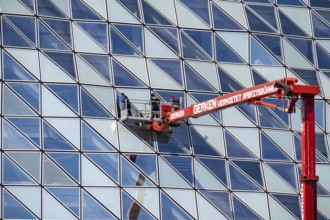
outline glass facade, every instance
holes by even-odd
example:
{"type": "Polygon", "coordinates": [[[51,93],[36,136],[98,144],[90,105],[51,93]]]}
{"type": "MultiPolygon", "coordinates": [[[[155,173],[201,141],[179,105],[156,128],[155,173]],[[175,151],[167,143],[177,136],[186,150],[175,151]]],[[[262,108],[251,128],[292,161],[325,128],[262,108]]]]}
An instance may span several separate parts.
{"type": "MultiPolygon", "coordinates": [[[[1,68],[1,162],[0,219],[142,219],[301,219],[299,178],[301,170],[300,141],[300,107],[298,102],[297,112],[291,115],[263,107],[243,104],[198,118],[192,118],[164,133],[151,132],[131,122],[123,122],[118,119],[117,97],[122,91],[132,100],[149,100],[152,91],[163,101],[169,101],[170,96],[181,97],[186,106],[224,94],[284,77],[297,77],[302,84],[318,85],[321,93],[315,97],[316,123],[316,154],[318,182],[318,219],[330,219],[330,61],[330,4],[327,0],[89,0],[0,0],[1,26],[0,64],[1,68]]],[[[267,98],[268,102],[282,104],[281,100],[267,98]]]]}

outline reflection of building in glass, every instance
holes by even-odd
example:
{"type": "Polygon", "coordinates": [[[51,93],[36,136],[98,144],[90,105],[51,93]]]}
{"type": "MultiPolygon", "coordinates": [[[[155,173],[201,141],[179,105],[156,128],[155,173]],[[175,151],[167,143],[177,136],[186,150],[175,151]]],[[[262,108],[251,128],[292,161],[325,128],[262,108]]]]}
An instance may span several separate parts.
{"type": "MultiPolygon", "coordinates": [[[[302,83],[320,86],[321,93],[316,98],[316,134],[318,189],[318,219],[329,219],[330,193],[329,165],[330,89],[330,4],[328,0],[245,0],[241,2],[218,0],[83,0],[0,0],[1,14],[1,95],[2,163],[1,218],[6,219],[238,219],[300,219],[299,193],[300,153],[300,112],[290,115],[263,107],[241,105],[195,119],[190,119],[164,133],[153,133],[133,122],[124,123],[118,120],[117,97],[123,91],[131,101],[149,101],[151,91],[164,101],[169,101],[171,96],[181,98],[185,106],[240,89],[284,77],[297,77],[302,83]]],[[[143,104],[134,104],[131,111],[143,110],[143,104]]],[[[281,103],[281,100],[269,98],[268,102],[281,103]]]]}

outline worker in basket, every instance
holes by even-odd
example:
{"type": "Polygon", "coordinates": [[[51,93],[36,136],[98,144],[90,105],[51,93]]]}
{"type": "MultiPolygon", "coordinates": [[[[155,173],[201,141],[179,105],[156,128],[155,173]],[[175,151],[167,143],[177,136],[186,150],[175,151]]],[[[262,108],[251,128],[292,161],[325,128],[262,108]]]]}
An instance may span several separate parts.
{"type": "Polygon", "coordinates": [[[126,93],[122,92],[120,97],[121,107],[122,107],[121,109],[122,111],[126,109],[127,109],[127,113],[130,117],[132,115],[131,112],[131,104],[128,98],[125,94],[126,93]]]}
{"type": "Polygon", "coordinates": [[[180,109],[180,99],[175,98],[174,96],[170,96],[170,101],[172,104],[173,109],[174,107],[174,111],[180,109]]]}
{"type": "Polygon", "coordinates": [[[160,99],[153,93],[151,93],[151,96],[150,101],[152,113],[151,116],[152,118],[156,117],[157,118],[159,117],[160,105],[160,99]]]}

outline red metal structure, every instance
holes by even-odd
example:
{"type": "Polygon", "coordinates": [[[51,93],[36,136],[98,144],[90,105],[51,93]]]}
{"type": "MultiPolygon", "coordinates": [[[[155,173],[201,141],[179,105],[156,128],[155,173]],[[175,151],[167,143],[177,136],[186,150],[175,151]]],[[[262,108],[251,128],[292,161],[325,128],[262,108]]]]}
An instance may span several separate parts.
{"type": "Polygon", "coordinates": [[[317,220],[316,184],[318,180],[315,169],[315,139],[314,96],[319,93],[318,86],[300,85],[295,84],[299,81],[295,78],[284,78],[277,81],[274,81],[248,88],[221,96],[184,108],[173,111],[172,106],[162,105],[160,110],[162,121],[152,121],[148,128],[150,130],[159,131],[164,131],[171,125],[183,120],[191,117],[196,118],[218,110],[239,104],[246,103],[262,105],[275,109],[279,106],[262,101],[262,98],[269,97],[275,95],[278,99],[289,98],[289,104],[283,111],[290,113],[294,112],[296,102],[300,95],[302,106],[301,143],[302,161],[301,190],[301,218],[305,220],[317,220]]]}

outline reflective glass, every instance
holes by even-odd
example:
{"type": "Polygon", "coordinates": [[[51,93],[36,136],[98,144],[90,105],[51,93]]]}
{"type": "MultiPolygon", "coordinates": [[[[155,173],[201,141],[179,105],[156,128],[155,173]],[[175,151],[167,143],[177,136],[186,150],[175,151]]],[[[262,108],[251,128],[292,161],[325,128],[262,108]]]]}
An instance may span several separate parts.
{"type": "Polygon", "coordinates": [[[290,5],[303,6],[302,2],[301,2],[298,0],[277,0],[278,5],[279,4],[290,5]]]}
{"type": "Polygon", "coordinates": [[[215,89],[209,84],[198,74],[191,68],[187,65],[185,64],[185,70],[187,89],[190,90],[194,90],[211,91],[215,91],[215,89]]]}
{"type": "Polygon", "coordinates": [[[251,152],[249,152],[245,146],[232,136],[229,132],[225,132],[225,136],[227,151],[229,157],[248,158],[254,158],[254,157],[251,152]]]}
{"type": "Polygon", "coordinates": [[[251,63],[253,64],[257,64],[274,65],[279,65],[279,62],[262,46],[256,41],[254,37],[251,37],[251,46],[250,50],[251,54],[251,63]]]}
{"type": "Polygon", "coordinates": [[[326,158],[329,159],[328,146],[327,146],[324,134],[316,133],[315,136],[315,140],[316,150],[320,153],[326,158]]]}
{"type": "Polygon", "coordinates": [[[27,47],[32,47],[32,44],[29,42],[12,27],[6,19],[2,19],[2,30],[3,40],[2,38],[3,45],[8,46],[27,47]]]}
{"type": "Polygon", "coordinates": [[[144,0],[142,0],[142,5],[144,17],[144,20],[146,24],[150,24],[167,25],[172,25],[172,24],[168,19],[158,12],[153,8],[144,0]]]}
{"type": "Polygon", "coordinates": [[[247,8],[246,7],[246,12],[249,23],[250,28],[252,31],[267,32],[274,33],[274,30],[273,30],[268,26],[260,19],[247,8]]]}
{"type": "Polygon", "coordinates": [[[308,39],[292,38],[287,38],[306,58],[312,63],[314,63],[314,59],[313,46],[312,41],[308,39]]]}
{"type": "Polygon", "coordinates": [[[217,156],[221,156],[219,152],[218,152],[201,137],[194,129],[190,129],[191,132],[192,144],[194,150],[194,154],[199,155],[217,156]]]}
{"type": "Polygon", "coordinates": [[[214,4],[212,4],[213,17],[214,23],[214,28],[216,29],[235,30],[242,30],[243,28],[234,21],[231,17],[221,10],[214,4]]]}
{"type": "Polygon", "coordinates": [[[163,41],[175,51],[178,53],[179,53],[179,45],[178,36],[178,32],[176,28],[162,27],[150,27],[151,30],[163,41]]]}
{"type": "Polygon", "coordinates": [[[278,148],[267,136],[262,133],[261,132],[261,137],[262,153],[262,157],[265,159],[284,160],[289,160],[289,159],[285,153],[278,148]]]}
{"type": "Polygon", "coordinates": [[[184,32],[189,35],[189,37],[195,41],[205,52],[207,52],[210,57],[213,57],[212,42],[213,42],[212,33],[213,32],[203,31],[198,31],[187,29],[185,29],[184,32]]]}
{"type": "Polygon", "coordinates": [[[22,66],[10,56],[5,52],[3,52],[3,69],[4,79],[9,80],[23,80],[36,81],[36,79],[22,66]]]}
{"type": "Polygon", "coordinates": [[[118,154],[102,153],[103,154],[95,153],[88,153],[87,156],[89,158],[96,164],[105,172],[117,182],[118,182],[118,175],[119,163],[118,154]]]}
{"type": "Polygon", "coordinates": [[[220,210],[229,218],[232,219],[232,209],[230,204],[231,202],[230,196],[228,192],[212,191],[202,190],[198,191],[203,195],[213,204],[220,210]]]}
{"type": "Polygon", "coordinates": [[[80,154],[76,153],[71,153],[65,152],[67,153],[48,153],[49,156],[57,163],[78,182],[80,181],[80,154]]]}
{"type": "Polygon", "coordinates": [[[300,204],[298,195],[287,195],[273,194],[274,197],[283,205],[289,210],[299,219],[301,218],[300,204]]]}
{"type": "Polygon", "coordinates": [[[86,61],[96,70],[109,81],[111,82],[112,80],[110,68],[110,60],[108,56],[97,55],[85,54],[80,54],[81,57],[86,61]]]}
{"type": "Polygon", "coordinates": [[[254,180],[262,186],[264,186],[263,181],[262,173],[261,169],[260,162],[250,161],[233,161],[237,166],[247,174],[254,180]]]}
{"type": "Polygon", "coordinates": [[[263,219],[260,217],[243,203],[234,196],[233,195],[233,199],[234,213],[234,219],[253,219],[257,220],[258,219],[263,219]]]}
{"type": "Polygon", "coordinates": [[[43,23],[39,21],[38,23],[39,27],[39,37],[40,47],[46,49],[66,50],[69,50],[69,48],[52,33],[43,23]]]}
{"type": "Polygon", "coordinates": [[[173,79],[181,85],[183,85],[182,72],[181,61],[179,60],[160,60],[152,59],[152,61],[166,73],[173,79]]]}
{"type": "Polygon", "coordinates": [[[81,214],[79,214],[80,210],[79,201],[80,196],[80,188],[75,188],[69,187],[71,188],[57,187],[50,187],[46,189],[48,190],[58,199],[73,212],[78,216],[81,214]]]}
{"type": "Polygon", "coordinates": [[[273,26],[277,31],[278,29],[276,14],[275,8],[273,6],[259,5],[250,5],[248,6],[252,9],[267,22],[273,26]]]}
{"type": "Polygon", "coordinates": [[[125,68],[116,61],[114,59],[112,63],[113,65],[114,83],[115,85],[120,86],[130,86],[145,87],[143,83],[140,81],[134,76],[125,68]]]}
{"type": "Polygon", "coordinates": [[[33,11],[34,11],[34,7],[35,5],[34,0],[20,0],[21,2],[33,11]]]}
{"type": "Polygon", "coordinates": [[[107,32],[108,34],[108,30],[107,25],[106,23],[84,22],[77,22],[78,25],[85,31],[97,42],[105,49],[108,50],[108,41],[109,43],[107,32]]]}
{"type": "Polygon", "coordinates": [[[34,108],[34,110],[38,111],[39,113],[39,106],[40,88],[40,84],[36,84],[28,83],[30,84],[24,83],[26,84],[18,83],[8,83],[11,88],[21,96],[22,96],[25,101],[34,108]]]}
{"type": "Polygon", "coordinates": [[[6,16],[7,19],[13,24],[30,40],[35,44],[36,44],[36,35],[35,18],[31,17],[27,17],[11,16],[6,16]]]}
{"type": "Polygon", "coordinates": [[[152,216],[149,212],[147,212],[145,208],[140,205],[123,191],[122,192],[122,213],[123,220],[129,220],[133,219],[138,220],[151,220],[156,219],[156,218],[152,216]]]}
{"type": "Polygon", "coordinates": [[[198,161],[199,160],[220,180],[225,184],[223,185],[227,185],[227,175],[226,162],[224,159],[208,158],[198,157],[198,161]]]}
{"type": "Polygon", "coordinates": [[[111,45],[111,49],[112,53],[117,54],[133,55],[138,56],[140,55],[137,50],[124,39],[113,27],[110,27],[111,45]]]}
{"type": "Polygon", "coordinates": [[[209,60],[210,58],[207,54],[207,53],[200,49],[192,39],[187,36],[188,35],[183,32],[181,32],[182,47],[183,51],[183,56],[186,58],[198,59],[203,60],[209,60]]]}
{"type": "Polygon", "coordinates": [[[176,156],[172,155],[174,156],[163,156],[163,158],[173,166],[177,172],[178,172],[187,180],[192,184],[193,184],[193,177],[192,158],[190,157],[176,156]]]}
{"type": "Polygon", "coordinates": [[[76,74],[74,65],[73,54],[69,53],[48,52],[47,52],[45,52],[52,60],[62,68],[70,75],[75,78],[76,78],[76,74]]]}
{"type": "Polygon", "coordinates": [[[93,220],[98,219],[105,219],[114,220],[116,219],[113,214],[106,209],[98,202],[91,196],[85,191],[83,191],[82,196],[82,211],[83,219],[93,220]]]}
{"type": "Polygon", "coordinates": [[[71,24],[69,21],[63,20],[48,19],[44,18],[43,20],[52,30],[53,31],[63,39],[68,45],[72,46],[71,26],[71,24]]]}
{"type": "Polygon", "coordinates": [[[323,21],[319,18],[313,13],[312,12],[312,16],[314,31],[315,37],[326,38],[330,38],[330,26],[323,21]]]}
{"type": "Polygon", "coordinates": [[[162,203],[161,215],[162,219],[175,219],[186,220],[193,219],[191,216],[182,209],[175,203],[164,193],[162,191],[161,196],[161,205],[162,203]]]}
{"type": "Polygon", "coordinates": [[[97,20],[101,20],[101,18],[91,9],[82,1],[78,0],[71,0],[72,16],[75,19],[82,19],[97,20]]]}
{"type": "Polygon", "coordinates": [[[144,53],[144,44],[143,37],[142,26],[125,25],[119,24],[114,24],[115,28],[121,32],[137,49],[143,53],[144,53]]]}
{"type": "Polygon", "coordinates": [[[140,11],[139,6],[139,1],[137,0],[119,0],[129,11],[137,17],[141,19],[140,11]]]}
{"type": "Polygon", "coordinates": [[[58,84],[47,84],[48,87],[58,96],[66,103],[78,113],[79,112],[78,105],[78,88],[76,85],[58,84]]]}
{"type": "Polygon", "coordinates": [[[106,141],[100,136],[90,127],[84,122],[82,124],[82,149],[86,151],[114,151],[113,147],[106,141]]]}
{"type": "Polygon", "coordinates": [[[221,91],[224,92],[234,92],[243,89],[243,86],[242,86],[226,73],[222,68],[218,68],[219,79],[220,81],[221,91]]]}
{"type": "Polygon", "coordinates": [[[179,145],[177,142],[163,134],[157,134],[157,138],[158,142],[157,143],[158,147],[158,151],[162,153],[174,153],[183,154],[187,154],[183,146],[179,145]],[[167,141],[160,141],[162,140],[166,139],[165,140],[167,141]]]}
{"type": "Polygon", "coordinates": [[[256,38],[262,42],[268,49],[280,59],[283,61],[282,50],[281,42],[281,38],[278,36],[263,35],[259,35],[255,34],[256,38]]]}
{"type": "Polygon", "coordinates": [[[58,9],[52,2],[51,0],[37,0],[38,10],[38,14],[41,15],[56,17],[60,17],[62,18],[66,17],[63,12],[58,9]]]}
{"type": "Polygon", "coordinates": [[[36,182],[29,176],[24,172],[16,165],[6,156],[3,156],[3,161],[2,159],[3,165],[3,183],[6,184],[27,185],[36,184],[36,182]]]}
{"type": "Polygon", "coordinates": [[[38,219],[37,217],[32,214],[32,213],[10,194],[6,190],[3,191],[4,200],[4,202],[5,200],[3,209],[4,215],[3,215],[5,219],[38,219]]]}
{"type": "Polygon", "coordinates": [[[215,47],[216,53],[216,60],[222,62],[242,63],[244,63],[244,62],[239,56],[239,55],[234,52],[222,39],[217,36],[216,36],[215,40],[216,44],[215,43],[216,49],[215,47]]]}
{"type": "Polygon", "coordinates": [[[40,146],[40,130],[41,132],[40,123],[40,118],[9,118],[7,119],[11,122],[20,130],[27,136],[36,144],[39,146],[40,146]]]}
{"type": "Polygon", "coordinates": [[[111,116],[106,110],[101,107],[101,105],[97,103],[95,99],[90,96],[84,89],[81,89],[81,106],[82,116],[100,117],[103,118],[110,118],[111,116]]]}
{"type": "Polygon", "coordinates": [[[326,21],[330,22],[330,15],[329,11],[323,10],[315,10],[318,14],[322,16],[326,21]]]}
{"type": "Polygon", "coordinates": [[[45,122],[43,122],[43,139],[44,149],[47,150],[76,150],[76,148],[70,143],[53,128],[47,123],[45,122]]]}
{"type": "Polygon", "coordinates": [[[49,185],[55,185],[59,186],[62,185],[69,186],[76,185],[76,183],[67,175],[50,159],[44,153],[43,162],[43,183],[49,185]]]}
{"type": "Polygon", "coordinates": [[[234,190],[261,190],[255,183],[244,175],[236,168],[231,164],[229,163],[230,180],[231,184],[231,189],[234,190]]]}
{"type": "Polygon", "coordinates": [[[267,109],[266,107],[260,106],[259,108],[258,106],[259,112],[259,116],[260,126],[264,127],[277,128],[286,128],[284,124],[270,112],[272,110],[267,109]]]}
{"type": "Polygon", "coordinates": [[[294,188],[297,189],[297,182],[296,177],[295,166],[294,164],[282,163],[266,163],[275,171],[285,180],[294,188]]]}
{"type": "Polygon", "coordinates": [[[330,8],[330,2],[326,0],[310,0],[310,2],[311,6],[318,7],[330,8]]]}
{"type": "Polygon", "coordinates": [[[316,51],[317,55],[318,65],[320,69],[330,69],[330,62],[328,62],[330,58],[330,54],[327,51],[317,44],[316,45],[316,51]]]}
{"type": "Polygon", "coordinates": [[[209,1],[207,0],[179,0],[183,3],[191,10],[201,18],[208,24],[210,24],[209,7],[209,1]]]}
{"type": "Polygon", "coordinates": [[[281,23],[282,30],[283,34],[291,35],[306,36],[306,33],[304,32],[295,24],[285,15],[284,14],[284,13],[279,10],[279,15],[281,23]]]}

